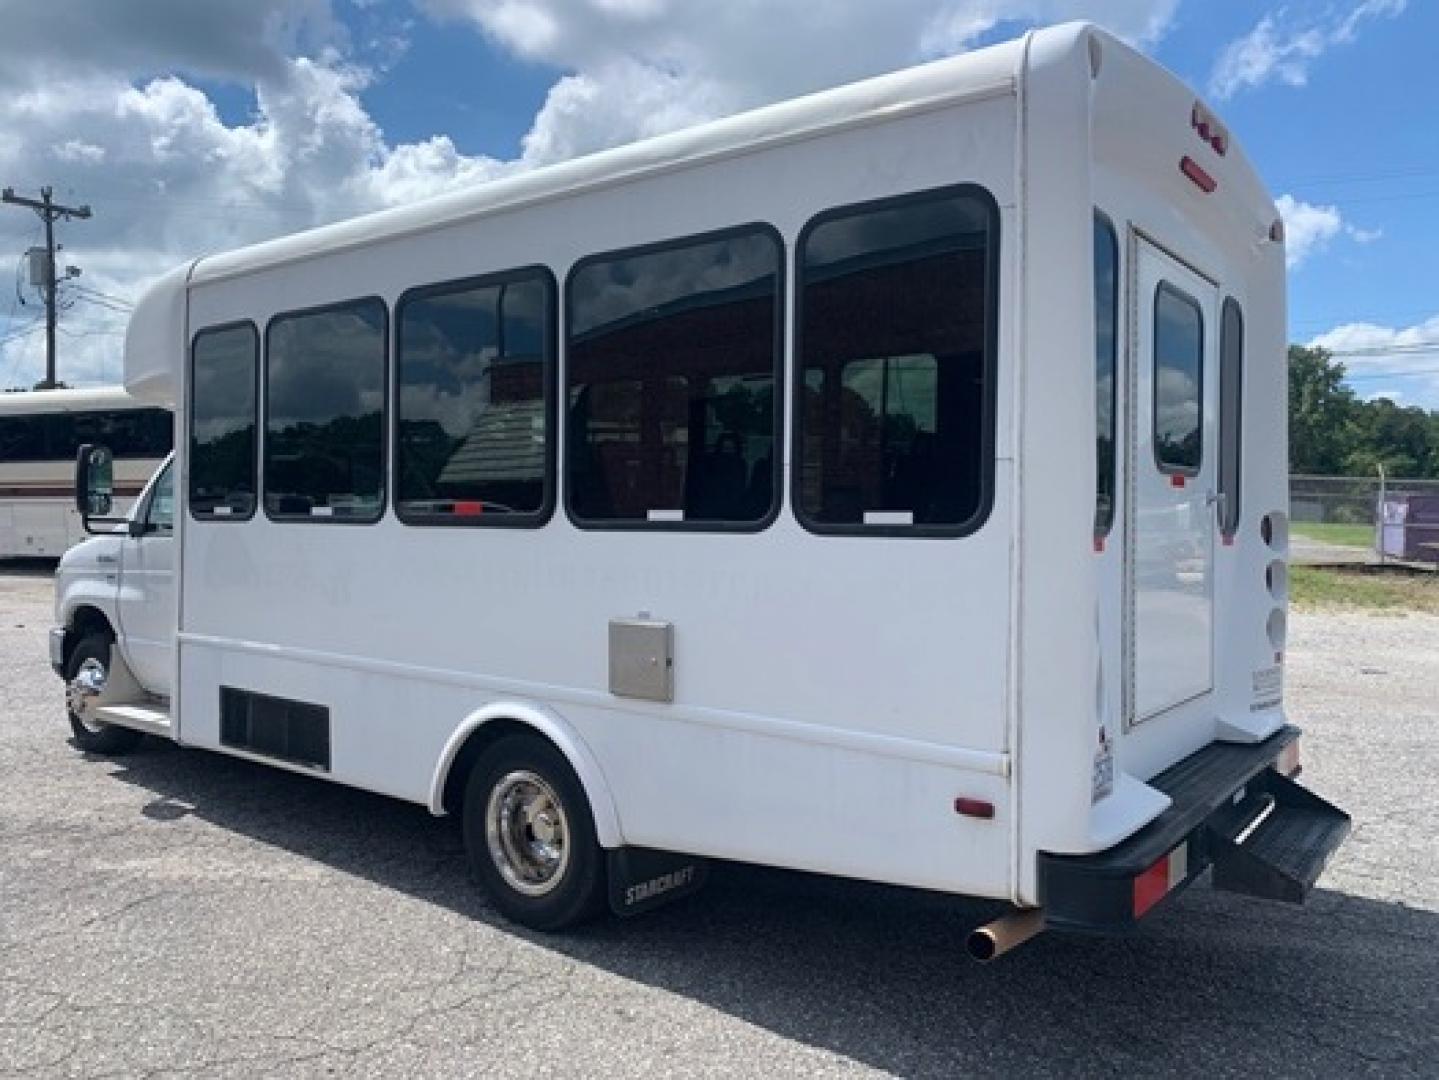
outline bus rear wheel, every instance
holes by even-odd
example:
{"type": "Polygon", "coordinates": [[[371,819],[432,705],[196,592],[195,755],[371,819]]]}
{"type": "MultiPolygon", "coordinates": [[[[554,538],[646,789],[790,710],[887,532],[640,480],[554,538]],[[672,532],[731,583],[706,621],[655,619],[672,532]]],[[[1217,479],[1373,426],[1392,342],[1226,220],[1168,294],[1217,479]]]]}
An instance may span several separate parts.
{"type": "Polygon", "coordinates": [[[139,732],[106,724],[92,718],[93,701],[103,690],[108,679],[114,640],[108,633],[92,632],[77,642],[66,665],[66,694],[67,710],[76,746],[84,752],[108,755],[120,755],[133,750],[143,738],[139,732]]]}
{"type": "Polygon", "coordinates": [[[603,853],[597,841],[591,810],[580,781],[563,755],[549,742],[534,736],[505,735],[476,760],[466,786],[463,815],[464,838],[470,865],[498,910],[509,920],[539,931],[557,930],[593,919],[603,908],[606,888],[603,853]]]}

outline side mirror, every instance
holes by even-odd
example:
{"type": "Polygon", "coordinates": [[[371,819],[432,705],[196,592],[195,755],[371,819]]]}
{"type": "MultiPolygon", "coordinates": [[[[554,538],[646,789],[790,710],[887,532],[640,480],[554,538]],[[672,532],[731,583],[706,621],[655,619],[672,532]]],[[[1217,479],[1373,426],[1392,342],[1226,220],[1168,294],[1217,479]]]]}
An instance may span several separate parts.
{"type": "Polygon", "coordinates": [[[110,514],[114,504],[113,453],[108,447],[85,443],[79,449],[76,462],[75,483],[76,508],[87,527],[91,518],[102,518],[110,514]]]}

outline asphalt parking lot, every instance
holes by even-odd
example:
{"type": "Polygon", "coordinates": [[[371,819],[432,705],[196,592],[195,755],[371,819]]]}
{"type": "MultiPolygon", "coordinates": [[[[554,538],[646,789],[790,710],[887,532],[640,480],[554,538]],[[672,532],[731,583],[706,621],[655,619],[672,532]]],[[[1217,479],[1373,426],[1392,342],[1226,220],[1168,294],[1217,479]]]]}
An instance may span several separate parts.
{"type": "Polygon", "coordinates": [[[42,573],[0,572],[0,1076],[322,1075],[731,1076],[836,1075],[1434,1075],[1439,1059],[1439,718],[1439,617],[1293,616],[1288,700],[1305,729],[1305,781],[1352,812],[1357,826],[1304,909],[1216,894],[1202,881],[1130,939],[1043,936],[987,968],[965,959],[963,937],[993,906],[742,866],[719,866],[703,893],[646,917],[553,938],[518,931],[495,916],[468,880],[456,825],[405,804],[158,742],[125,759],[86,758],[70,746],[58,686],[44,658],[51,585],[42,573]]]}

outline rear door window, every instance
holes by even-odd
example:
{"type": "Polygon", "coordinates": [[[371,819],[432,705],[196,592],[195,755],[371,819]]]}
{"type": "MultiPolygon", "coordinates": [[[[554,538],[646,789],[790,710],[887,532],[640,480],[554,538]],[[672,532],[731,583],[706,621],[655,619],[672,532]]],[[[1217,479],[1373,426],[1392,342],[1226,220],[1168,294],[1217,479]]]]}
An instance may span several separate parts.
{"type": "Polygon", "coordinates": [[[1191,475],[1198,473],[1202,459],[1203,341],[1203,316],[1197,300],[1167,282],[1161,282],[1156,291],[1154,314],[1154,421],[1155,455],[1160,470],[1167,473],[1191,475]]]}

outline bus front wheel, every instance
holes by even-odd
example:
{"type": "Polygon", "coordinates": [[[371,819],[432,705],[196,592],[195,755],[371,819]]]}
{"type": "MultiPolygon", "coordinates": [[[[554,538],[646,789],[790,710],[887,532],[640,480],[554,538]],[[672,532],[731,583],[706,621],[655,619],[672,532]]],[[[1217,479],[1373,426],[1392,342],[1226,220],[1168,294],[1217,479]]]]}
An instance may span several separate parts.
{"type": "Polygon", "coordinates": [[[603,853],[597,841],[591,810],[580,781],[563,755],[550,743],[536,736],[506,735],[485,751],[475,763],[466,785],[463,818],[465,844],[471,866],[499,911],[508,919],[536,930],[555,930],[587,921],[603,909],[606,887],[603,853]]]}
{"type": "Polygon", "coordinates": [[[80,640],[73,649],[65,668],[67,710],[76,746],[84,752],[108,755],[124,754],[134,749],[143,737],[139,732],[106,724],[92,718],[93,700],[103,692],[109,673],[114,640],[108,633],[92,632],[80,640]]]}

